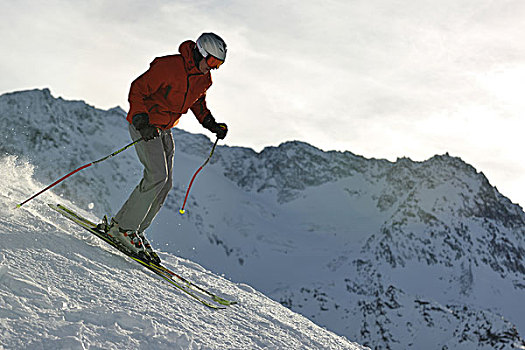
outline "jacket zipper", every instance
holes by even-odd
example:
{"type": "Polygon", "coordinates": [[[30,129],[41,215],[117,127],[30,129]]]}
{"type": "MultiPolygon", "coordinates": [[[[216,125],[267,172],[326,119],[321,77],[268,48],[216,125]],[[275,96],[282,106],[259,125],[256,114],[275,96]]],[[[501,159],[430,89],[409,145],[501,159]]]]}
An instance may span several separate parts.
{"type": "Polygon", "coordinates": [[[171,85],[168,85],[166,91],[164,95],[164,97],[166,100],[172,88],[171,85]]]}
{"type": "Polygon", "coordinates": [[[201,75],[203,73],[197,73],[193,74],[189,74],[187,77],[187,86],[186,91],[185,93],[182,107],[186,106],[185,105],[186,99],[187,99],[187,95],[189,91],[189,83],[190,77],[195,76],[201,75]]]}

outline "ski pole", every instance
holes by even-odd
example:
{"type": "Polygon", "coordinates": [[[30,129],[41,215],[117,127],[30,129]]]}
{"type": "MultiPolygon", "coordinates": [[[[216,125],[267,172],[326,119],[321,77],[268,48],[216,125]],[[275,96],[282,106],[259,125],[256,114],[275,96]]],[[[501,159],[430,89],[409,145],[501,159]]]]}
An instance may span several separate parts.
{"type": "Polygon", "coordinates": [[[211,150],[210,154],[204,163],[198,169],[193,176],[188,187],[183,204],[180,210],[179,211],[182,216],[185,212],[185,207],[188,196],[193,183],[198,173],[207,165],[211,158],[213,154],[219,140],[219,138],[217,138],[211,150]]]}
{"type": "Polygon", "coordinates": [[[111,154],[100,159],[87,164],[71,172],[64,176],[34,195],[16,206],[16,208],[19,208],[26,203],[53,187],[67,178],[72,175],[84,169],[97,163],[101,162],[118,154],[135,145],[144,139],[141,138],[116,151],[111,154]]]}

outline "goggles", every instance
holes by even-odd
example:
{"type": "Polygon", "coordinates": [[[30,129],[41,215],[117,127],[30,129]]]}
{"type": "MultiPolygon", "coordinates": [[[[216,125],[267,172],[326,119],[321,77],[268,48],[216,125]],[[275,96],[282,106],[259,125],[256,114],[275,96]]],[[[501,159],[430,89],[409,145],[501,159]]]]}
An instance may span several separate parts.
{"type": "Polygon", "coordinates": [[[220,60],[215,57],[211,55],[209,55],[205,58],[206,60],[206,62],[210,68],[215,69],[219,68],[224,62],[225,61],[220,60]]]}

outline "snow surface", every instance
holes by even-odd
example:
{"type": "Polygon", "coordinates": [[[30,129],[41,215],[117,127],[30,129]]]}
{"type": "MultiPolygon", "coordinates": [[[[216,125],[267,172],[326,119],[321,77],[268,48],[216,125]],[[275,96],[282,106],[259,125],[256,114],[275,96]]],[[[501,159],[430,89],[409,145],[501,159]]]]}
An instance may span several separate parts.
{"type": "MultiPolygon", "coordinates": [[[[360,157],[349,152],[324,152],[303,142],[293,141],[258,152],[245,148],[219,145],[211,161],[195,180],[183,217],[178,212],[190,178],[208,155],[212,144],[207,137],[173,129],[176,146],[174,186],[164,206],[148,232],[154,246],[173,262],[192,261],[205,269],[237,283],[247,284],[319,325],[366,346],[379,349],[507,349],[525,347],[522,333],[525,328],[525,213],[490,184],[484,175],[457,157],[439,155],[420,163],[403,157],[394,162],[360,157]]],[[[107,111],[94,108],[81,101],[66,101],[52,96],[48,89],[0,95],[0,130],[6,131],[0,138],[0,152],[17,156],[22,167],[34,167],[33,177],[25,180],[30,187],[33,180],[46,185],[79,166],[102,157],[130,142],[123,111],[118,108],[107,111]]],[[[77,174],[55,188],[53,192],[71,200],[80,208],[88,209],[92,219],[116,212],[139,180],[142,170],[134,152],[130,150],[77,174]]],[[[8,197],[20,201],[32,194],[21,183],[8,197]]],[[[31,203],[32,213],[41,212],[41,208],[31,203]]]]}
{"type": "Polygon", "coordinates": [[[210,272],[192,261],[163,252],[162,257],[166,264],[183,276],[224,297],[239,301],[238,305],[217,311],[210,310],[157,278],[148,271],[49,209],[45,204],[60,202],[95,220],[93,216],[66,200],[49,192],[19,209],[14,209],[19,198],[27,197],[45,186],[32,180],[33,166],[12,156],[2,158],[0,168],[0,302],[0,349],[365,349],[328,331],[270,299],[246,284],[231,282],[210,272]]]}

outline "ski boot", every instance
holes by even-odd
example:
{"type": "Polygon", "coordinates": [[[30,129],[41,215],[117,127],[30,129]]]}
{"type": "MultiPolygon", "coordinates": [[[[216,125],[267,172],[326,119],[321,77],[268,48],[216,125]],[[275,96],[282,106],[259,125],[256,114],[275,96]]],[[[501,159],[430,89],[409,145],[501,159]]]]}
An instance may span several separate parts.
{"type": "Polygon", "coordinates": [[[140,232],[137,232],[140,239],[142,240],[144,248],[151,261],[152,262],[158,265],[160,265],[161,261],[160,257],[158,255],[153,249],[150,243],[145,236],[144,233],[139,231],[140,232]]]}
{"type": "Polygon", "coordinates": [[[142,241],[135,231],[131,230],[127,230],[120,228],[117,222],[111,219],[111,223],[105,226],[106,228],[105,232],[112,240],[118,244],[122,245],[125,249],[142,260],[148,261],[150,259],[145,250],[144,245],[142,241]]]}

